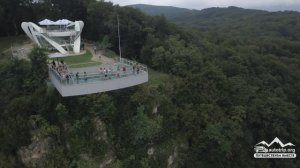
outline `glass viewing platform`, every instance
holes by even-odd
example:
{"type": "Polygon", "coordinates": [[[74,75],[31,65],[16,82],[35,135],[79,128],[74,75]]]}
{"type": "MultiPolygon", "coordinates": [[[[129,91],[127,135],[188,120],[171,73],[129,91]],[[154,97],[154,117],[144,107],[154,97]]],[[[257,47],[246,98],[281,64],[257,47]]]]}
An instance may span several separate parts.
{"type": "Polygon", "coordinates": [[[119,61],[113,64],[109,64],[97,66],[77,68],[69,68],[66,64],[60,63],[57,66],[56,63],[49,64],[49,76],[52,83],[59,92],[63,97],[83,95],[114,90],[120,89],[137,85],[144,83],[148,81],[148,73],[147,66],[127,59],[121,58],[119,61]]]}

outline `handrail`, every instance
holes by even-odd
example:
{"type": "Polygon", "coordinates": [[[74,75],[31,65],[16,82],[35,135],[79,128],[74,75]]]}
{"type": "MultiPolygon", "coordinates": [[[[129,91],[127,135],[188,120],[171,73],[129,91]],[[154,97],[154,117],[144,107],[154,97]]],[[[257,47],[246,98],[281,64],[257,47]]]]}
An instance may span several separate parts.
{"type": "Polygon", "coordinates": [[[120,62],[125,64],[132,65],[138,64],[144,71],[147,71],[147,66],[144,64],[134,61],[124,58],[120,58],[120,62]]]}
{"type": "Polygon", "coordinates": [[[124,72],[122,68],[121,67],[119,71],[113,70],[99,72],[95,72],[76,75],[69,70],[69,66],[67,65],[66,64],[67,76],[65,77],[61,76],[55,68],[54,70],[50,64],[49,65],[49,72],[52,73],[59,82],[64,85],[81,84],[83,84],[89,82],[102,81],[121,78],[132,76],[137,76],[148,72],[147,67],[146,65],[133,61],[124,58],[120,58],[120,62],[114,64],[114,67],[119,66],[119,63],[126,65],[126,69],[124,72]],[[135,70],[134,71],[133,65],[138,65],[140,69],[139,71],[135,70]]]}

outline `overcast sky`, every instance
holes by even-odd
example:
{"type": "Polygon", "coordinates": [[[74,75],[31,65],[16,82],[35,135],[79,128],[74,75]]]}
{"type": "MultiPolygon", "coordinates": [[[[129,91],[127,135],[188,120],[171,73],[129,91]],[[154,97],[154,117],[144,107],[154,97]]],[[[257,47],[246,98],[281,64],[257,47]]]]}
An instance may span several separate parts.
{"type": "Polygon", "coordinates": [[[293,8],[297,6],[299,7],[300,5],[300,0],[107,0],[105,1],[110,1],[121,6],[133,4],[149,4],[154,5],[171,6],[187,8],[192,9],[201,9],[211,7],[219,7],[236,6],[246,8],[253,8],[266,9],[273,8],[271,7],[282,9],[280,10],[293,8]]]}

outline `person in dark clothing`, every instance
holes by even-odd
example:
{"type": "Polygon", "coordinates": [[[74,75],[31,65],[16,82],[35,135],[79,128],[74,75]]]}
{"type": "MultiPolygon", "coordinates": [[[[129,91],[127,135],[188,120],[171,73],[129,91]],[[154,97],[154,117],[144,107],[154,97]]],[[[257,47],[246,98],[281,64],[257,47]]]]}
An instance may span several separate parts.
{"type": "Polygon", "coordinates": [[[67,84],[69,84],[69,78],[70,78],[69,74],[66,74],[67,84]]]}
{"type": "Polygon", "coordinates": [[[52,60],[52,68],[54,69],[56,66],[55,62],[56,61],[52,60]]]}
{"type": "Polygon", "coordinates": [[[137,68],[137,74],[139,74],[140,69],[140,65],[138,63],[137,68]]]}
{"type": "Polygon", "coordinates": [[[77,72],[76,75],[77,85],[79,82],[79,72],[77,72]]]}
{"type": "Polygon", "coordinates": [[[84,72],[84,80],[87,81],[87,74],[88,73],[84,72]]]}

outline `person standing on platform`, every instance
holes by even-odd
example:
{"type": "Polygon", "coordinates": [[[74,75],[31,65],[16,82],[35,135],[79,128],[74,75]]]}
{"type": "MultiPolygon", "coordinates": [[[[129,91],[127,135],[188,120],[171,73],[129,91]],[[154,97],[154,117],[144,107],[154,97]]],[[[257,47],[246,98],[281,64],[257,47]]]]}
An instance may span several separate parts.
{"type": "Polygon", "coordinates": [[[120,67],[118,65],[117,70],[117,78],[120,78],[120,67]]]}
{"type": "Polygon", "coordinates": [[[69,74],[66,74],[67,85],[68,83],[69,85],[69,78],[70,78],[69,74]]]}
{"type": "Polygon", "coordinates": [[[137,74],[139,74],[140,69],[140,65],[138,63],[136,69],[137,67],[137,74]]]}
{"type": "Polygon", "coordinates": [[[136,68],[136,64],[134,64],[133,67],[133,74],[135,75],[136,68]]]}
{"type": "Polygon", "coordinates": [[[126,76],[126,66],[124,66],[123,69],[123,75],[126,76]]]}
{"type": "Polygon", "coordinates": [[[95,56],[97,54],[96,51],[97,53],[97,48],[95,44],[94,49],[95,56]]]}
{"type": "Polygon", "coordinates": [[[88,73],[84,72],[84,80],[87,81],[87,74],[88,73]]]}
{"type": "Polygon", "coordinates": [[[77,85],[79,82],[79,72],[77,72],[76,75],[77,85]]]}

